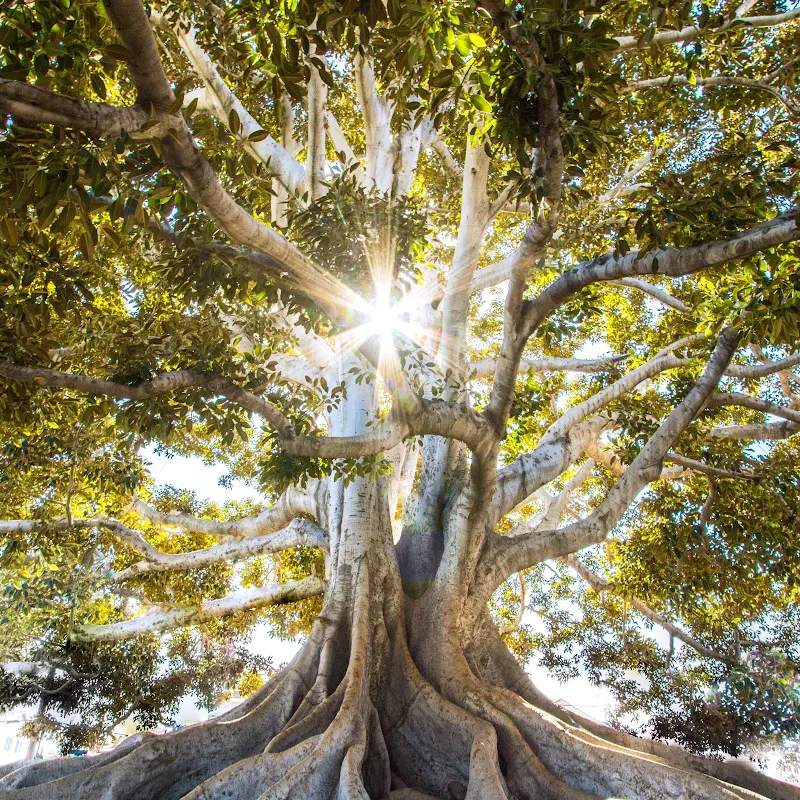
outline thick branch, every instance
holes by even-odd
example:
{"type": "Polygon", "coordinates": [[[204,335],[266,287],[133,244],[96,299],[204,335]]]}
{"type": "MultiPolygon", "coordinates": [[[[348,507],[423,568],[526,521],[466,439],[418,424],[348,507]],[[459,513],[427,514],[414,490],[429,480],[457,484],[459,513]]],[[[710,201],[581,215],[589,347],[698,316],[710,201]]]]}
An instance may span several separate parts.
{"type": "Polygon", "coordinates": [[[736,364],[730,365],[726,371],[726,375],[737,378],[752,379],[757,379],[771,375],[800,364],[800,351],[784,359],[774,362],[755,365],[742,365],[736,364]]]}
{"type": "Polygon", "coordinates": [[[742,18],[737,16],[726,21],[720,26],[703,28],[696,26],[687,26],[679,30],[665,31],[658,33],[651,39],[646,41],[640,37],[632,36],[616,36],[617,52],[633,49],[648,49],[654,45],[665,45],[692,41],[702,35],[718,35],[734,27],[747,28],[775,27],[790,22],[800,16],[800,7],[789,11],[774,15],[747,17],[742,18]]]}
{"type": "Polygon", "coordinates": [[[793,115],[800,116],[800,104],[796,103],[778,88],[764,81],[732,76],[695,77],[693,81],[684,76],[674,75],[676,76],[666,76],[633,82],[628,85],[628,90],[632,92],[663,86],[669,88],[673,86],[681,86],[726,87],[735,86],[753,89],[769,93],[783,104],[793,115]]]}
{"type": "Polygon", "coordinates": [[[604,429],[612,423],[606,417],[598,416],[571,427],[562,436],[541,441],[532,452],[521,456],[498,472],[497,483],[489,515],[490,524],[494,524],[505,515],[525,503],[538,489],[559,477],[576,461],[593,440],[598,439],[604,429]]]}
{"type": "Polygon", "coordinates": [[[603,540],[619,521],[638,494],[646,485],[660,476],[663,461],[673,444],[707,403],[736,348],[738,334],[729,327],[721,334],[710,360],[694,387],[659,427],[628,468],[617,481],[601,504],[588,518],[557,530],[531,533],[510,539],[500,536],[492,536],[490,546],[484,555],[485,567],[478,573],[488,576],[482,582],[484,591],[489,593],[511,574],[547,559],[567,555],[603,540]]]}
{"type": "MultiPolygon", "coordinates": [[[[564,358],[546,357],[520,361],[520,374],[540,374],[560,371],[593,374],[607,371],[626,359],[627,355],[618,355],[595,359],[564,358]]],[[[496,367],[496,360],[490,359],[472,363],[471,368],[476,378],[481,379],[489,377],[493,374],[496,367]]]]}
{"type": "Polygon", "coordinates": [[[663,248],[643,254],[636,250],[618,259],[611,255],[604,255],[582,264],[560,276],[529,304],[525,314],[525,337],[529,336],[543,320],[568,298],[593,283],[653,274],[680,277],[736,259],[742,259],[775,246],[800,239],[800,228],[798,224],[800,209],[796,208],[729,239],[717,240],[682,248],[663,248]]]}
{"type": "Polygon", "coordinates": [[[241,140],[253,157],[267,165],[270,172],[276,175],[290,193],[307,188],[306,172],[302,166],[287,149],[270,136],[256,142],[250,141],[248,137],[263,128],[243,105],[221,77],[216,67],[201,46],[196,41],[195,31],[191,28],[185,32],[179,27],[174,30],[181,47],[206,88],[210,101],[210,107],[221,124],[230,130],[232,111],[240,123],[235,135],[241,140]]]}
{"type": "MultiPolygon", "coordinates": [[[[327,86],[323,80],[318,69],[311,58],[307,62],[311,73],[311,78],[308,84],[307,101],[307,110],[306,167],[310,196],[311,200],[315,200],[323,196],[326,191],[326,160],[325,156],[326,142],[325,111],[327,99],[327,86]]],[[[312,44],[312,56],[314,49],[312,44]]]]}
{"type": "Polygon", "coordinates": [[[782,422],[770,423],[760,423],[726,426],[713,429],[709,434],[708,438],[718,438],[733,439],[745,441],[750,440],[781,440],[790,438],[800,431],[800,425],[787,420],[782,422]]]}
{"type": "MultiPolygon", "coordinates": [[[[170,169],[182,182],[199,207],[212,218],[233,241],[262,253],[283,269],[295,288],[313,299],[337,323],[343,320],[342,303],[359,301],[357,297],[334,277],[314,264],[279,232],[258,221],[240,206],[221,184],[211,165],[198,149],[182,117],[170,132],[160,140],[165,158],[170,169]]],[[[122,43],[133,54],[128,66],[139,96],[138,104],[152,103],[157,112],[166,111],[175,99],[160,61],[156,42],[141,0],[104,0],[111,19],[122,43]]]]}
{"type": "Polygon", "coordinates": [[[741,393],[729,392],[718,392],[710,399],[709,407],[732,406],[739,406],[781,417],[792,422],[800,424],[800,411],[794,410],[741,393]]]}
{"type": "Polygon", "coordinates": [[[160,512],[137,498],[133,504],[133,508],[142,518],[154,523],[219,537],[239,539],[273,533],[289,525],[294,518],[300,515],[318,516],[317,503],[310,491],[302,491],[294,487],[289,487],[274,504],[257,515],[223,522],[200,518],[176,512],[160,512]]]}
{"type": "Polygon", "coordinates": [[[521,456],[513,463],[499,472],[495,497],[493,504],[497,507],[498,519],[529,497],[535,489],[554,479],[576,459],[592,439],[596,439],[609,422],[606,418],[592,419],[571,437],[570,433],[583,420],[613,400],[629,391],[642,382],[664,371],[686,365],[684,360],[671,354],[653,359],[566,412],[550,426],[532,452],[521,456]]]}
{"type": "Polygon", "coordinates": [[[355,63],[356,86],[364,124],[366,147],[366,184],[368,188],[374,188],[379,194],[388,194],[392,187],[393,165],[391,121],[395,107],[379,95],[372,59],[358,53],[355,63]]]}
{"type": "Polygon", "coordinates": [[[647,294],[655,299],[663,305],[685,314],[690,313],[692,309],[684,303],[656,286],[645,281],[633,278],[623,278],[617,281],[613,281],[612,285],[636,289],[647,294]]]}
{"type": "Polygon", "coordinates": [[[91,102],[62,95],[45,88],[18,81],[0,78],[0,116],[8,115],[32,123],[51,124],[83,130],[92,138],[114,137],[125,131],[135,137],[150,121],[150,115],[144,107],[138,105],[128,108],[115,107],[105,103],[91,102]]]}
{"type": "Polygon", "coordinates": [[[70,638],[75,642],[95,642],[131,639],[145,633],[155,633],[191,625],[197,625],[239,612],[258,609],[273,605],[294,602],[323,594],[324,582],[314,575],[286,584],[271,584],[262,588],[242,590],[222,599],[208,601],[195,606],[188,606],[142,616],[131,620],[105,625],[77,625],[70,638]]]}
{"type": "Polygon", "coordinates": [[[494,442],[494,433],[482,416],[467,407],[440,400],[422,400],[413,408],[407,409],[395,408],[390,416],[374,427],[370,433],[360,435],[323,437],[306,436],[282,441],[283,449],[294,455],[323,458],[353,458],[377,455],[391,449],[405,439],[420,435],[436,435],[462,442],[474,453],[484,455],[494,442]]]}
{"type": "Polygon", "coordinates": [[[281,437],[293,437],[293,429],[280,410],[270,403],[238,386],[228,379],[194,372],[190,370],[179,370],[159,374],[150,380],[136,385],[121,384],[106,380],[56,371],[38,367],[24,367],[0,361],[0,376],[10,381],[32,383],[40,387],[63,388],[90,394],[102,395],[118,399],[138,401],[179,390],[193,387],[206,389],[214,395],[223,396],[235,404],[262,417],[272,425],[281,437]]]}
{"type": "Polygon", "coordinates": [[[0,521],[0,533],[6,534],[13,533],[26,533],[43,530],[62,531],[73,529],[88,529],[103,528],[112,532],[126,545],[130,547],[147,559],[155,559],[162,555],[160,551],[144,539],[140,533],[126,526],[117,520],[103,516],[69,521],[65,520],[54,522],[38,520],[6,520],[0,521]]]}
{"type": "Polygon", "coordinates": [[[147,560],[139,562],[111,576],[110,582],[118,583],[147,573],[195,569],[217,563],[241,560],[252,556],[276,552],[302,546],[315,547],[324,551],[328,551],[328,540],[323,530],[307,520],[295,519],[286,528],[264,536],[256,536],[215,546],[201,550],[184,553],[170,554],[157,551],[157,557],[151,553],[147,560]]]}

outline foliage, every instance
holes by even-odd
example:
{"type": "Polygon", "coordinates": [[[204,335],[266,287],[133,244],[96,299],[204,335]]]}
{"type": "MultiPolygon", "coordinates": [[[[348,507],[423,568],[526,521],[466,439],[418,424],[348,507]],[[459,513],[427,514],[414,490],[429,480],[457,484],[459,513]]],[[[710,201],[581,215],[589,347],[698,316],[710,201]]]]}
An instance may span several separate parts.
{"type": "MultiPolygon", "coordinates": [[[[182,553],[212,546],[214,537],[145,524],[128,509],[134,492],[159,508],[220,521],[258,513],[262,507],[224,507],[152,483],[147,452],[179,453],[222,464],[273,503],[287,486],[333,477],[385,476],[391,468],[383,458],[328,459],[287,455],[270,431],[229,400],[193,387],[144,400],[126,400],[3,381],[0,385],[0,518],[43,521],[42,531],[4,534],[0,556],[0,659],[68,665],[32,679],[1,673],[0,708],[39,703],[35,731],[56,737],[62,749],[98,742],[129,713],[142,728],[168,722],[186,692],[210,708],[226,692],[253,693],[271,666],[246,650],[252,627],[268,623],[277,637],[306,635],[321,606],[318,598],[233,616],[197,629],[93,647],[67,644],[75,623],[112,623],[149,603],[181,605],[224,597],[236,589],[324,574],[324,559],[310,547],[200,569],[141,575],[124,598],[103,583],[109,572],[133,565],[140,557],[104,529],[56,529],[59,520],[107,515],[124,520],[165,553],[182,553]]],[[[0,121],[0,359],[139,386],[163,372],[187,369],[228,379],[279,407],[297,433],[308,433],[346,398],[348,378],[288,381],[276,359],[301,352],[297,335],[278,321],[277,305],[303,330],[333,339],[342,333],[297,286],[220,246],[223,237],[163,161],[159,139],[124,133],[105,140],[59,125],[30,125],[11,116],[0,121]]],[[[585,557],[613,586],[607,593],[590,590],[563,564],[539,566],[525,574],[527,607],[538,619],[505,636],[520,661],[536,658],[561,678],[584,672],[614,691],[616,723],[705,752],[734,753],[798,733],[800,553],[796,513],[800,491],[796,440],[750,446],[708,439],[713,427],[768,421],[760,410],[710,406],[680,440],[681,452],[720,470],[747,472],[747,481],[696,475],[655,484],[618,527],[611,544],[585,557]],[[702,657],[686,646],[666,651],[623,598],[633,595],[714,649],[745,656],[732,665],[702,657]]],[[[555,82],[562,118],[565,171],[558,235],[529,278],[528,299],[585,258],[722,239],[787,210],[800,199],[800,130],[790,105],[752,87],[703,85],[718,74],[764,82],[797,104],[799,25],[760,30],[742,24],[714,32],[735,11],[732,3],[528,1],[516,5],[555,82]],[[679,47],[646,47],[619,54],[615,37],[631,30],[646,45],[657,31],[697,24],[704,35],[679,47]],[[665,76],[687,80],[638,90],[628,85],[665,76]]],[[[271,165],[253,156],[252,143],[282,136],[276,98],[287,94],[298,113],[294,133],[301,136],[311,65],[321,72],[331,108],[357,154],[365,148],[353,72],[357,52],[373,55],[380,91],[396,108],[392,133],[426,116],[458,162],[475,142],[493,154],[489,194],[512,190],[486,235],[478,266],[488,266],[512,252],[545,197],[537,103],[542,89],[484,14],[460,0],[432,3],[253,0],[231,3],[175,1],[158,5],[168,23],[191,24],[219,71],[263,129],[243,141],[235,110],[224,121],[188,103],[181,112],[230,194],[260,222],[269,222],[275,187],[271,165]]],[[[650,280],[692,310],[682,315],[618,285],[597,285],[577,294],[552,313],[527,345],[526,360],[612,352],[628,358],[594,374],[532,373],[521,377],[499,457],[506,465],[533,448],[559,412],[586,399],[682,336],[698,335],[684,354],[694,362],[608,404],[619,429],[610,440],[620,464],[631,462],[662,419],[689,391],[721,325],[734,319],[756,360],[789,356],[799,337],[800,248],[796,242],[692,277],[650,280]]],[[[459,228],[459,181],[426,149],[408,195],[387,199],[358,187],[354,168],[329,143],[324,157],[332,169],[323,197],[290,196],[287,237],[370,304],[375,270],[390,270],[396,297],[414,291],[431,270],[444,282],[459,228]]],[[[115,105],[130,105],[136,96],[103,4],[90,0],[8,0],[1,11],[0,77],[115,105]]],[[[502,333],[502,297],[491,287],[471,302],[468,353],[473,362],[498,356],[502,333]]],[[[725,377],[722,391],[747,391],[797,411],[800,380],[796,372],[757,381],[725,377]]],[[[414,341],[398,346],[415,388],[437,397],[448,377],[414,341]]],[[[179,100],[202,83],[166,29],[167,70],[179,100]]],[[[598,464],[566,515],[577,518],[595,507],[615,478],[598,464]]],[[[505,625],[513,623],[521,597],[513,580],[496,594],[492,610],[505,625]]],[[[353,384],[378,379],[368,363],[360,362],[353,384]]],[[[473,403],[480,410],[487,402],[486,386],[475,381],[473,403]]],[[[534,516],[533,506],[503,521],[505,528],[534,516]]],[[[788,9],[783,1],[763,0],[763,14],[788,9]]]]}

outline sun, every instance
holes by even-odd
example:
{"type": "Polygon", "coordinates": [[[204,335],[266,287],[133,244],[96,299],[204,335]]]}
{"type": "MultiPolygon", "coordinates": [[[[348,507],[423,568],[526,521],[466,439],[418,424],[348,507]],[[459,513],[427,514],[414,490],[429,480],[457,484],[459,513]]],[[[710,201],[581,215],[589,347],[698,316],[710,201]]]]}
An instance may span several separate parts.
{"type": "Polygon", "coordinates": [[[368,325],[372,334],[378,336],[382,342],[391,342],[395,333],[399,320],[399,310],[397,306],[392,306],[388,298],[378,298],[370,308],[368,325]]]}

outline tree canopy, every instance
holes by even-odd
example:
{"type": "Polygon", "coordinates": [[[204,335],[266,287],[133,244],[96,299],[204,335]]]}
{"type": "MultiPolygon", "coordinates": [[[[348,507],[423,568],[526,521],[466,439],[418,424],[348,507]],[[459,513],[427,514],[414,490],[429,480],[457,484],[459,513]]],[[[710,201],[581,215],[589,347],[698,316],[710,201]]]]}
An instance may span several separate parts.
{"type": "Polygon", "coordinates": [[[707,3],[623,0],[388,2],[58,0],[7,0],[0,14],[0,530],[2,707],[38,706],[31,734],[56,736],[63,749],[100,742],[129,715],[144,729],[169,720],[186,692],[210,708],[235,687],[252,696],[277,666],[247,651],[254,631],[313,638],[341,572],[351,487],[385,486],[387,527],[409,607],[437,607],[444,575],[455,591],[473,673],[483,670],[479,631],[497,630],[520,664],[537,661],[562,678],[583,674],[613,690],[618,728],[676,742],[698,755],[751,754],[800,735],[800,536],[796,514],[800,498],[800,227],[800,8],[782,0],[707,3]],[[146,467],[155,454],[197,456],[257,491],[263,502],[220,505],[186,491],[156,485],[146,467]]]}

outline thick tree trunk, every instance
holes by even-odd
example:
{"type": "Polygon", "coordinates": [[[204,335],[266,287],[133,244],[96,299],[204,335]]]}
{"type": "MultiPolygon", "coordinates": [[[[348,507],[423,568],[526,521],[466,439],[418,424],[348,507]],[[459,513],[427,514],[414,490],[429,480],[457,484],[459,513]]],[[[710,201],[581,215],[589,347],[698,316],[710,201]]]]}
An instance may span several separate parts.
{"type": "Polygon", "coordinates": [[[387,490],[383,483],[360,479],[338,488],[338,546],[332,550],[330,580],[324,608],[307,641],[292,663],[248,701],[220,719],[162,736],[146,735],[129,739],[110,754],[96,758],[52,760],[25,765],[0,779],[1,796],[10,800],[119,800],[317,798],[403,798],[407,799],[547,798],[573,800],[614,797],[648,800],[671,798],[800,798],[800,790],[739,767],[696,758],[677,749],[626,735],[565,712],[538,693],[504,645],[487,612],[469,634],[458,626],[459,588],[437,579],[417,600],[404,594],[393,542],[387,490]]]}

